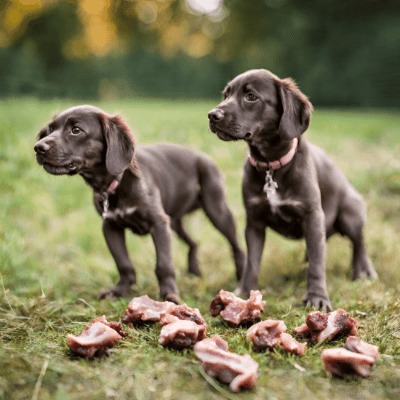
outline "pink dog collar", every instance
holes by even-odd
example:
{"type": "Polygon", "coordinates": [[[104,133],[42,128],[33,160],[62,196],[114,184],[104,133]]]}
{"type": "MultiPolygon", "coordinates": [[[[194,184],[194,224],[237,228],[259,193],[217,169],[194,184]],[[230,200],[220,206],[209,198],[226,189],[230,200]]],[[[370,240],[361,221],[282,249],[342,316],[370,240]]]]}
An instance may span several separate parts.
{"type": "Polygon", "coordinates": [[[102,193],[94,192],[95,197],[100,200],[105,200],[117,187],[119,185],[119,181],[116,179],[112,181],[112,182],[106,191],[102,193]]]}
{"type": "Polygon", "coordinates": [[[107,193],[110,193],[114,191],[118,185],[119,183],[119,181],[115,179],[110,185],[108,189],[107,188],[107,193]]]}
{"type": "Polygon", "coordinates": [[[298,140],[296,137],[293,141],[292,146],[288,153],[282,157],[278,160],[273,161],[269,162],[264,162],[258,161],[253,158],[252,158],[250,154],[249,153],[248,157],[250,164],[260,170],[270,170],[268,169],[274,170],[278,169],[289,163],[293,158],[297,150],[298,140]]]}

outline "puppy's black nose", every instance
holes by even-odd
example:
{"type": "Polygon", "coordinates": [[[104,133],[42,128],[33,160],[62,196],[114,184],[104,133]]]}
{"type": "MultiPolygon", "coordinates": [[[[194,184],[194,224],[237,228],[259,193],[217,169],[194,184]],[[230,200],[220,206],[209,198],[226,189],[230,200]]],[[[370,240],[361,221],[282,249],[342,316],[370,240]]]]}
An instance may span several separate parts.
{"type": "Polygon", "coordinates": [[[218,109],[214,109],[209,112],[208,117],[211,122],[217,122],[223,119],[224,115],[224,113],[222,110],[218,109]]]}
{"type": "Polygon", "coordinates": [[[50,149],[50,145],[45,142],[41,141],[39,141],[34,147],[35,152],[38,153],[44,154],[45,153],[50,149]]]}

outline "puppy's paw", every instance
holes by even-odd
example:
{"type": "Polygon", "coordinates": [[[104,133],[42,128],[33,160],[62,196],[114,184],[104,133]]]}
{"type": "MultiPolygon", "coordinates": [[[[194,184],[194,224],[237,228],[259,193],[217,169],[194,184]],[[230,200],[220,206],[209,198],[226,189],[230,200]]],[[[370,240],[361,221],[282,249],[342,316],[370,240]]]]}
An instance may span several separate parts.
{"type": "Polygon", "coordinates": [[[362,274],[366,277],[370,279],[378,279],[378,275],[376,271],[372,266],[373,265],[368,265],[362,270],[362,274]]]}
{"type": "Polygon", "coordinates": [[[167,294],[164,298],[165,301],[173,302],[174,303],[178,305],[179,305],[181,300],[180,299],[179,295],[177,294],[171,293],[173,294],[167,294]]]}
{"type": "Polygon", "coordinates": [[[378,278],[378,274],[370,263],[366,263],[366,264],[359,268],[354,268],[353,276],[353,280],[361,279],[363,278],[376,279],[378,278]]]}
{"type": "Polygon", "coordinates": [[[201,275],[202,275],[198,265],[197,260],[195,261],[190,261],[189,264],[189,270],[188,268],[189,273],[190,273],[196,276],[201,277],[201,275]]]}
{"type": "Polygon", "coordinates": [[[121,297],[125,296],[129,293],[130,285],[129,286],[123,285],[116,285],[116,286],[106,291],[104,291],[100,294],[98,298],[101,300],[110,297],[121,297]]]}
{"type": "Polygon", "coordinates": [[[249,298],[250,294],[250,290],[244,289],[242,287],[238,286],[235,290],[235,295],[239,297],[249,298]]]}
{"type": "Polygon", "coordinates": [[[303,297],[302,301],[309,307],[314,307],[321,310],[326,313],[332,311],[332,307],[330,303],[330,301],[327,295],[326,294],[320,295],[322,294],[311,293],[307,292],[305,296],[303,297]]]}

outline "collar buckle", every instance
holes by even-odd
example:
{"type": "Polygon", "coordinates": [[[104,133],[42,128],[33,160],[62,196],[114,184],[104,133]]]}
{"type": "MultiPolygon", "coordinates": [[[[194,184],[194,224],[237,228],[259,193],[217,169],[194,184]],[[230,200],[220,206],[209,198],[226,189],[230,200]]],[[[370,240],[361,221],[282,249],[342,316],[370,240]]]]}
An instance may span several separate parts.
{"type": "Polygon", "coordinates": [[[104,192],[103,195],[101,195],[103,199],[103,210],[102,217],[104,221],[106,219],[109,206],[109,202],[108,197],[109,197],[107,192],[104,192]]]}
{"type": "Polygon", "coordinates": [[[119,181],[116,179],[114,179],[106,191],[102,193],[95,192],[95,196],[96,196],[103,201],[103,209],[102,218],[105,219],[107,218],[107,215],[109,207],[109,195],[113,193],[119,184],[119,181]]]}

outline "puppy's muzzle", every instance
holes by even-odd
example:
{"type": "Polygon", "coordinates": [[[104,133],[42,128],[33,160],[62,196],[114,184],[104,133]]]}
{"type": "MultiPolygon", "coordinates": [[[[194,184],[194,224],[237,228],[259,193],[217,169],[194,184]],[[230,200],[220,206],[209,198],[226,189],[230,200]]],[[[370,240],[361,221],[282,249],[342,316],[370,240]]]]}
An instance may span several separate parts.
{"type": "Polygon", "coordinates": [[[35,144],[34,149],[36,153],[36,158],[39,165],[42,165],[47,172],[54,175],[73,174],[77,173],[82,167],[82,161],[76,158],[72,158],[69,154],[65,154],[64,152],[56,151],[54,141],[49,138],[45,138],[40,140],[35,144]]]}

